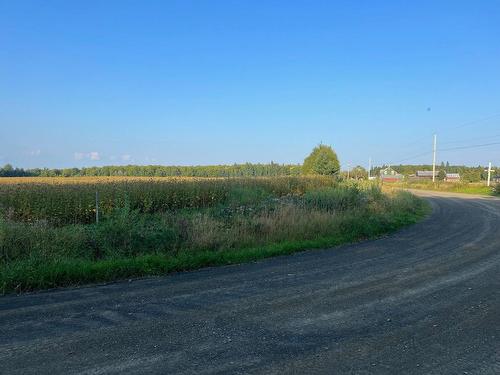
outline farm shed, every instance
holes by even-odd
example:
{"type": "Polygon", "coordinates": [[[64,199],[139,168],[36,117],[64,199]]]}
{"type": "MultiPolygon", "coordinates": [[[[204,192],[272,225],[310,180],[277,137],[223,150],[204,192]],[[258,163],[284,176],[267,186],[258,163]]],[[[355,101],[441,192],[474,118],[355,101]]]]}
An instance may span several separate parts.
{"type": "MultiPolygon", "coordinates": [[[[416,178],[419,179],[432,179],[433,177],[433,172],[431,171],[417,171],[415,175],[416,178]]],[[[434,176],[437,178],[439,171],[436,171],[434,176]]]]}

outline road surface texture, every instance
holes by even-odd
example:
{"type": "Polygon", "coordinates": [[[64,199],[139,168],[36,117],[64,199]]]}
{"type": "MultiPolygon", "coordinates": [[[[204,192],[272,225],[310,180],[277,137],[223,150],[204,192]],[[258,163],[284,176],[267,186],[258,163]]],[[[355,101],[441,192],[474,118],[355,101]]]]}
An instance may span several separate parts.
{"type": "Polygon", "coordinates": [[[163,277],[15,296],[0,297],[0,374],[239,374],[500,374],[500,200],[460,195],[421,192],[433,205],[433,214],[420,223],[385,238],[326,250],[310,251],[248,264],[206,269],[163,277]]]}

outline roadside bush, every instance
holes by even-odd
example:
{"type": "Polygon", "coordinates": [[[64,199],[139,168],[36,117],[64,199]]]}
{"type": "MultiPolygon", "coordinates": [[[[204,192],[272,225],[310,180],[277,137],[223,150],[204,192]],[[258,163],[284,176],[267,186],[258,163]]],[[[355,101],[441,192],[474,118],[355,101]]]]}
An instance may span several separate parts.
{"type": "Polygon", "coordinates": [[[307,192],[304,197],[305,206],[322,210],[331,211],[343,211],[352,208],[359,207],[367,201],[367,196],[366,192],[362,192],[357,186],[339,186],[337,187],[325,188],[307,192]]]}
{"type": "Polygon", "coordinates": [[[0,220],[0,261],[4,263],[15,260],[31,258],[41,259],[58,258],[74,258],[95,260],[113,257],[131,257],[147,253],[166,252],[175,248],[179,237],[175,229],[166,225],[160,216],[143,214],[125,207],[116,210],[98,224],[84,225],[72,225],[61,227],[55,227],[40,223],[28,224],[0,220]]]}
{"type": "Polygon", "coordinates": [[[494,194],[496,195],[500,195],[500,183],[497,183],[494,189],[494,194]]]}
{"type": "Polygon", "coordinates": [[[111,214],[98,224],[93,224],[89,231],[91,234],[88,241],[89,247],[93,249],[95,258],[100,258],[114,256],[136,256],[140,254],[156,252],[164,252],[175,247],[177,240],[177,234],[174,228],[167,226],[161,219],[160,215],[150,214],[142,214],[137,210],[133,210],[126,204],[124,207],[115,209],[111,214]]]}
{"type": "Polygon", "coordinates": [[[260,203],[260,202],[271,197],[272,193],[268,190],[262,187],[237,186],[228,191],[227,204],[229,206],[243,206],[260,203]]]}
{"type": "Polygon", "coordinates": [[[8,221],[4,219],[0,219],[0,263],[6,263],[14,260],[31,258],[44,259],[64,257],[90,258],[87,245],[88,241],[88,232],[86,227],[81,225],[73,225],[62,227],[53,227],[43,222],[39,222],[31,224],[8,221]]]}

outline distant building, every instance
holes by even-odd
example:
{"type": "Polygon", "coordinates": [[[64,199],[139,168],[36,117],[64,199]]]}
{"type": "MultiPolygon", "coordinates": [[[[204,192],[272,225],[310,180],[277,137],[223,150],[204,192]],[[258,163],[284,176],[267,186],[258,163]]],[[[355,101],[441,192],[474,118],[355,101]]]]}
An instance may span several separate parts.
{"type": "Polygon", "coordinates": [[[445,177],[445,181],[450,182],[456,182],[460,181],[460,174],[458,173],[446,173],[445,177]]]}
{"type": "Polygon", "coordinates": [[[380,171],[380,177],[383,182],[397,182],[402,181],[403,177],[403,175],[399,173],[390,167],[388,167],[381,170],[380,171]]]}
{"type": "Polygon", "coordinates": [[[491,178],[492,183],[493,182],[496,183],[500,183],[500,175],[497,175],[491,178]]]}
{"type": "MultiPolygon", "coordinates": [[[[432,179],[433,177],[433,172],[431,171],[417,171],[415,175],[415,178],[420,179],[432,179]]],[[[435,178],[437,178],[439,171],[436,171],[434,175],[435,178]]]]}

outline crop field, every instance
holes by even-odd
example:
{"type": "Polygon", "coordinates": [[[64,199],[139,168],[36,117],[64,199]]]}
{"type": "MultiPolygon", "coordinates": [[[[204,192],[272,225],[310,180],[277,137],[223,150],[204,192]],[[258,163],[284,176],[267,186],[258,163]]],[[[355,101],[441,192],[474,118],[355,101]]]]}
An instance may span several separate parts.
{"type": "Polygon", "coordinates": [[[301,195],[308,191],[323,187],[332,186],[333,182],[332,178],[320,177],[303,178],[299,177],[248,178],[154,178],[132,177],[82,177],[78,178],[0,178],[0,207],[11,220],[25,222],[38,222],[42,220],[57,225],[92,223],[95,219],[96,205],[96,192],[100,213],[106,217],[116,209],[126,206],[141,213],[156,213],[179,209],[207,208],[222,204],[240,204],[254,203],[267,197],[282,197],[288,195],[301,195]]]}
{"type": "Polygon", "coordinates": [[[375,185],[365,183],[343,182],[327,176],[288,176],[282,177],[232,178],[154,178],[136,177],[0,178],[0,292],[13,292],[118,279],[128,277],[160,274],[210,265],[234,263],[316,247],[325,247],[379,235],[415,221],[426,213],[426,207],[420,200],[405,192],[385,194],[375,185]],[[99,221],[95,218],[98,207],[99,221]]]}

